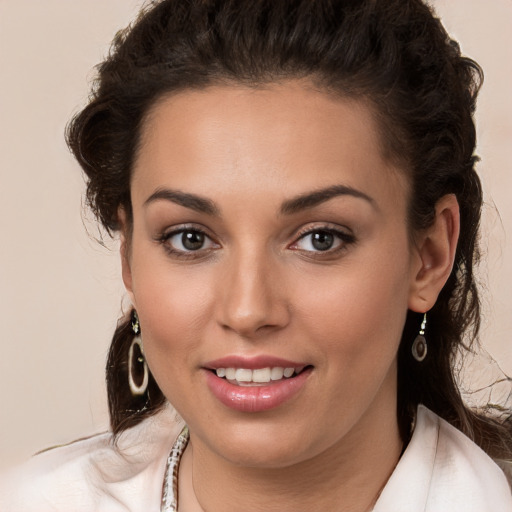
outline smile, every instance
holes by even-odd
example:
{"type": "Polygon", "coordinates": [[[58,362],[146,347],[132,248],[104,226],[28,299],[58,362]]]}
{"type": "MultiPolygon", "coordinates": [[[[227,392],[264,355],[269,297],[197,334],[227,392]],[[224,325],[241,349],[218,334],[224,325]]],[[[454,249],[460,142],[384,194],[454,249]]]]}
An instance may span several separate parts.
{"type": "Polygon", "coordinates": [[[247,360],[235,357],[229,357],[204,365],[203,370],[207,387],[213,396],[222,404],[232,410],[245,413],[254,413],[272,410],[284,405],[299,395],[306,385],[315,368],[311,365],[271,358],[256,358],[247,360]]]}
{"type": "Polygon", "coordinates": [[[296,376],[304,370],[305,366],[295,367],[270,367],[254,369],[227,367],[229,368],[218,368],[214,371],[218,377],[225,379],[230,383],[239,386],[246,386],[267,384],[296,376]]]}

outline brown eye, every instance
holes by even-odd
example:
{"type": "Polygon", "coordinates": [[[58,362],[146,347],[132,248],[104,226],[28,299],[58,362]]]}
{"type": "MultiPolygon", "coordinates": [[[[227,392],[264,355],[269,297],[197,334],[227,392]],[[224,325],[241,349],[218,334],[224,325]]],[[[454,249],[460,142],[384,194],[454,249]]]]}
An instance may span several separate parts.
{"type": "Polygon", "coordinates": [[[162,241],[167,248],[174,253],[184,253],[197,252],[202,250],[215,248],[217,246],[210,237],[201,231],[196,229],[181,229],[167,234],[162,239],[162,241]]]}
{"type": "Polygon", "coordinates": [[[205,236],[203,233],[196,231],[184,231],[181,235],[181,243],[186,250],[194,251],[202,248],[204,244],[205,240],[205,236]]]}

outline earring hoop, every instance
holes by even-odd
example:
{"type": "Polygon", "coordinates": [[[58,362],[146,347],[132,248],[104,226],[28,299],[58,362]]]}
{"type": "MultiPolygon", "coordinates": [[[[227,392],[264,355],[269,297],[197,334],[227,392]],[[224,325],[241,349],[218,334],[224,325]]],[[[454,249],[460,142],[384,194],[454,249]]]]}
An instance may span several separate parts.
{"type": "Polygon", "coordinates": [[[416,361],[421,362],[426,358],[427,354],[427,344],[425,336],[425,331],[426,327],[427,319],[426,313],[425,313],[421,324],[419,333],[416,337],[412,345],[411,349],[413,357],[416,361]]]}
{"type": "Polygon", "coordinates": [[[141,335],[140,326],[137,314],[134,310],[132,316],[132,330],[135,335],[130,346],[128,356],[128,381],[131,392],[133,396],[139,396],[144,395],[147,389],[149,381],[149,370],[144,355],[143,345],[141,335]],[[133,371],[136,366],[143,364],[143,377],[141,385],[136,383],[133,375],[133,371]]]}

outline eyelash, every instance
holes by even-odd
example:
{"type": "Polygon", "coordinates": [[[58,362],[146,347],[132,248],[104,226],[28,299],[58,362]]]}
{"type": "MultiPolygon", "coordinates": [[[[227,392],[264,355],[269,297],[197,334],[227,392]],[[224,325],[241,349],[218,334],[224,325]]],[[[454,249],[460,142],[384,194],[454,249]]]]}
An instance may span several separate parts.
{"type": "Polygon", "coordinates": [[[322,225],[308,228],[300,232],[295,242],[289,247],[308,255],[309,257],[318,258],[322,258],[331,257],[347,250],[348,246],[356,243],[356,238],[353,234],[330,226],[322,225]],[[338,246],[333,248],[329,248],[325,250],[318,250],[314,251],[302,249],[296,247],[300,241],[304,240],[308,237],[319,233],[328,234],[333,236],[336,239],[338,239],[338,246]]]}
{"type": "Polygon", "coordinates": [[[205,250],[207,255],[211,254],[211,251],[216,249],[212,247],[204,249],[205,248],[200,248],[197,250],[186,250],[176,249],[170,244],[170,240],[177,235],[182,235],[186,233],[192,233],[204,236],[205,240],[209,240],[213,245],[218,245],[206,231],[196,226],[182,226],[180,227],[164,233],[158,237],[157,241],[162,244],[165,250],[170,255],[182,259],[197,259],[205,256],[205,250]]]}
{"type": "MultiPolygon", "coordinates": [[[[325,225],[320,225],[312,228],[308,228],[299,233],[293,243],[287,247],[314,258],[319,258],[332,256],[346,250],[348,246],[355,243],[356,239],[353,234],[325,225]],[[296,246],[308,237],[320,233],[331,235],[338,240],[338,246],[334,248],[329,248],[325,250],[312,250],[302,249],[296,246]]],[[[156,239],[161,243],[167,253],[172,256],[182,259],[199,259],[211,254],[211,252],[220,246],[206,231],[196,226],[180,226],[180,227],[164,233],[156,239]],[[205,240],[209,240],[211,244],[218,247],[200,248],[196,250],[183,250],[174,248],[170,243],[171,239],[176,236],[185,234],[186,233],[191,233],[203,235],[205,240]]]]}

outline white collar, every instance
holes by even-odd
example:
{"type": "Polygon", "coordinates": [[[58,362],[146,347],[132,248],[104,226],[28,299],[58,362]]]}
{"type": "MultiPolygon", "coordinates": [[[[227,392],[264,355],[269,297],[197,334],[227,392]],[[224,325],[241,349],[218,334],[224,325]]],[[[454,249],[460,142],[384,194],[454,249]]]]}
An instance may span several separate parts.
{"type": "Polygon", "coordinates": [[[383,490],[374,508],[374,512],[504,512],[512,512],[512,498],[508,484],[503,473],[493,461],[476,445],[458,430],[421,404],[418,408],[415,430],[408,446],[383,490]]]}

